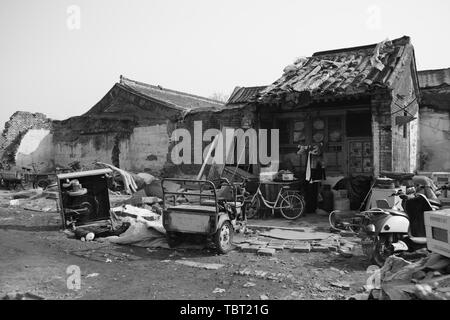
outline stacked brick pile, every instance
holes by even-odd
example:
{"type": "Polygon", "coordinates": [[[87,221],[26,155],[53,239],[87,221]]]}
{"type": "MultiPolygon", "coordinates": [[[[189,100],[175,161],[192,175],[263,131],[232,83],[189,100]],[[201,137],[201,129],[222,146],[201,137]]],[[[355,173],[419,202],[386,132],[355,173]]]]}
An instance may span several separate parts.
{"type": "Polygon", "coordinates": [[[17,111],[10,117],[9,121],[5,123],[5,127],[0,138],[0,157],[1,161],[7,161],[13,164],[15,153],[23,137],[29,129],[52,129],[52,120],[48,118],[42,113],[33,113],[21,111],[17,111]]]}

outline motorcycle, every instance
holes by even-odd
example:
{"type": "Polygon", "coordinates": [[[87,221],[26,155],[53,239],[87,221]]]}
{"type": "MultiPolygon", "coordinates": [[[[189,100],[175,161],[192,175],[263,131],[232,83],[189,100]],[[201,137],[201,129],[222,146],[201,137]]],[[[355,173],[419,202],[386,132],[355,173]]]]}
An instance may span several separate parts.
{"type": "Polygon", "coordinates": [[[422,248],[426,248],[426,237],[424,221],[424,212],[438,209],[442,206],[436,195],[437,189],[429,178],[420,176],[416,176],[412,179],[416,187],[409,188],[406,195],[401,190],[391,196],[399,196],[402,200],[401,206],[404,210],[375,208],[367,211],[362,212],[358,215],[362,220],[362,230],[361,234],[362,240],[362,246],[364,254],[370,258],[371,262],[381,267],[389,256],[406,252],[412,252],[422,248]]]}

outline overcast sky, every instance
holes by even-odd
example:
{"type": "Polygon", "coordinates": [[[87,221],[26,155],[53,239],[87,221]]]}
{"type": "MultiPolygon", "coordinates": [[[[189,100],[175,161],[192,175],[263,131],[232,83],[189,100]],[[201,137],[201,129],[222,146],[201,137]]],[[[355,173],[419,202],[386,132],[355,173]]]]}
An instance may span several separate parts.
{"type": "Polygon", "coordinates": [[[276,80],[281,74],[284,67],[300,56],[308,56],[317,51],[376,43],[388,38],[394,39],[407,34],[412,38],[419,70],[450,67],[450,44],[448,40],[450,28],[450,0],[406,1],[363,1],[359,0],[325,1],[272,1],[228,0],[224,1],[116,0],[2,0],[0,4],[0,72],[0,129],[13,112],[19,110],[44,113],[55,119],[62,119],[84,113],[103,97],[119,78],[121,74],[132,79],[173,89],[206,96],[217,92],[229,94],[235,86],[267,85],[276,80]]]}

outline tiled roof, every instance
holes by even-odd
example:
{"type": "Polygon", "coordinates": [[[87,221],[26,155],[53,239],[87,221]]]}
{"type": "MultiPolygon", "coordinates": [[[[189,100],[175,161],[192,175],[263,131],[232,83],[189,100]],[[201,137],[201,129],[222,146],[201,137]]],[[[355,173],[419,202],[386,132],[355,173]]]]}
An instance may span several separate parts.
{"type": "Polygon", "coordinates": [[[406,36],[392,41],[387,40],[380,43],[366,46],[319,52],[308,58],[300,58],[293,64],[286,67],[283,76],[260,93],[259,101],[269,101],[290,92],[307,93],[314,97],[349,95],[364,93],[371,88],[380,87],[391,88],[397,75],[404,65],[404,61],[413,51],[410,38],[406,36]]]}
{"type": "Polygon", "coordinates": [[[439,87],[445,85],[450,85],[450,68],[445,69],[431,70],[427,70],[419,71],[418,73],[420,88],[426,88],[439,87]]]}
{"type": "Polygon", "coordinates": [[[121,76],[120,83],[121,86],[149,98],[164,102],[169,106],[177,108],[186,112],[205,110],[217,111],[223,109],[224,103],[211,99],[178,91],[167,89],[160,86],[155,86],[125,78],[126,77],[121,76]]]}
{"type": "Polygon", "coordinates": [[[253,100],[259,92],[268,87],[266,86],[254,86],[252,87],[236,87],[233,92],[229,98],[227,102],[227,105],[236,104],[247,103],[253,100]]]}

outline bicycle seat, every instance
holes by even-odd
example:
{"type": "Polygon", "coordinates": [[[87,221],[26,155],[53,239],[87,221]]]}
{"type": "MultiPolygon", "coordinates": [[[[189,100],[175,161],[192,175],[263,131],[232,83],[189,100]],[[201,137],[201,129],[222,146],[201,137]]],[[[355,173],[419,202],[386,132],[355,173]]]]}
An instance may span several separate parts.
{"type": "Polygon", "coordinates": [[[282,189],[290,189],[290,186],[282,186],[282,189]]]}

